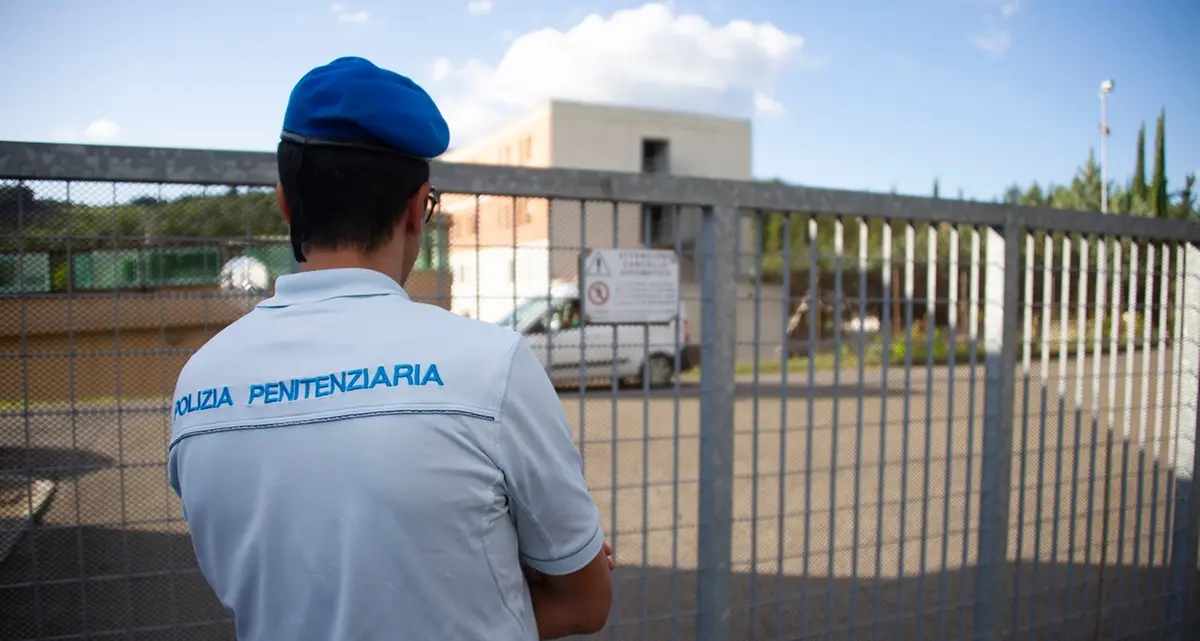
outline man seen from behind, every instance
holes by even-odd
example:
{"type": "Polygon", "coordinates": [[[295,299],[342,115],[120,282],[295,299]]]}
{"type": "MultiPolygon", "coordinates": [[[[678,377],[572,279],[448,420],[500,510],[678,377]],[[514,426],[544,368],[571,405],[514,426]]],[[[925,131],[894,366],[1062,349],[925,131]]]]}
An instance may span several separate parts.
{"type": "Polygon", "coordinates": [[[359,58],[342,58],[308,72],[291,91],[278,150],[278,198],[301,270],[278,278],[273,296],[214,337],[189,360],[177,380],[168,468],[169,481],[180,497],[202,573],[234,620],[241,641],[426,640],[528,640],[594,632],[604,626],[611,603],[610,556],[563,410],[542,365],[517,333],[411,301],[403,286],[412,271],[437,198],[430,184],[430,161],[448,149],[449,129],[432,99],[411,80],[359,58]]]}

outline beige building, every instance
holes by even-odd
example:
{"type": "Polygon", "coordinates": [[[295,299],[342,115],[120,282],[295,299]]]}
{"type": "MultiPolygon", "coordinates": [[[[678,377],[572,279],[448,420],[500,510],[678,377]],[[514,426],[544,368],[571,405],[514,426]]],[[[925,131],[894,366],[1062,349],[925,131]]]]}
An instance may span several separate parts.
{"type": "MultiPolygon", "coordinates": [[[[697,209],[656,206],[448,194],[443,197],[443,210],[453,218],[449,240],[449,265],[453,278],[451,310],[492,321],[504,317],[520,299],[546,294],[552,282],[577,280],[578,252],[584,247],[675,248],[677,240],[684,250],[681,274],[689,321],[697,331],[700,315],[696,269],[691,257],[701,222],[697,209]]],[[[555,100],[544,104],[516,120],[442,156],[445,162],[652,173],[739,180],[752,180],[750,121],[686,113],[591,104],[555,100]]],[[[751,247],[754,226],[748,218],[743,222],[743,247],[751,247]]],[[[778,319],[781,313],[763,311],[763,318],[778,319]]],[[[779,307],[763,301],[773,311],[779,307]]]]}

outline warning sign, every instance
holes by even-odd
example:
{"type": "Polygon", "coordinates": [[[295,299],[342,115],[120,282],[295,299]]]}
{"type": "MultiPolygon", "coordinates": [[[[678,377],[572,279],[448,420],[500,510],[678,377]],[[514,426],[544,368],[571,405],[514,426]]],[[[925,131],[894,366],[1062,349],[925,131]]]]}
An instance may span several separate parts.
{"type": "Polygon", "coordinates": [[[594,306],[601,306],[607,303],[609,298],[609,289],[606,283],[602,282],[594,282],[588,286],[587,293],[587,298],[589,303],[594,306]]]}
{"type": "Polygon", "coordinates": [[[602,253],[594,252],[588,257],[585,267],[584,273],[588,276],[603,276],[605,277],[613,275],[607,264],[602,253]]]}
{"type": "Polygon", "coordinates": [[[667,324],[677,319],[680,303],[679,267],[677,255],[672,250],[622,249],[590,249],[580,253],[580,289],[584,294],[582,304],[584,317],[589,324],[667,324]]]}

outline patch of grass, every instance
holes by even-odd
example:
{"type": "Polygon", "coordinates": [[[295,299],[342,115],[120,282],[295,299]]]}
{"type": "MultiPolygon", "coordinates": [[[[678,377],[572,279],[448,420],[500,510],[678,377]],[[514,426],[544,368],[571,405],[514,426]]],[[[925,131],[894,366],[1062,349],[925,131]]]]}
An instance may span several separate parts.
{"type": "MultiPolygon", "coordinates": [[[[910,347],[906,345],[903,336],[893,341],[890,349],[886,350],[888,365],[892,367],[903,367],[909,362],[915,367],[925,367],[930,361],[930,345],[927,337],[913,335],[910,347]]],[[[814,371],[825,372],[834,371],[837,361],[834,353],[824,353],[813,357],[798,357],[787,360],[786,367],[789,374],[807,373],[811,364],[814,371]]],[[[871,368],[883,365],[885,352],[881,340],[877,339],[865,347],[863,364],[871,368]]],[[[939,366],[948,365],[951,360],[951,349],[948,341],[935,333],[932,363],[939,366]]],[[[859,354],[857,345],[848,344],[842,347],[841,364],[842,370],[857,368],[859,363],[859,354]]],[[[758,364],[758,374],[777,374],[783,372],[784,364],[780,359],[763,359],[758,364]]],[[[971,344],[959,343],[953,351],[955,365],[969,365],[971,356],[971,344]]],[[[751,361],[739,361],[735,366],[735,375],[754,375],[756,365],[751,361]]],[[[1048,357],[1058,359],[1061,353],[1061,346],[1057,341],[1047,345],[1048,357]]],[[[1030,345],[1031,358],[1038,359],[1042,357],[1042,346],[1039,341],[1030,345]]],[[[982,365],[985,357],[982,343],[976,343],[976,364],[982,365]]],[[[1087,358],[1093,358],[1096,342],[1090,340],[1085,342],[1084,347],[1087,358]]],[[[1071,340],[1067,346],[1066,357],[1071,358],[1077,357],[1077,344],[1071,340]]],[[[685,373],[685,379],[698,380],[700,376],[700,368],[685,373]]],[[[1104,340],[1101,344],[1101,353],[1106,355],[1112,352],[1110,343],[1104,340]]],[[[1123,352],[1129,348],[1129,342],[1122,340],[1117,342],[1117,350],[1123,352]]],[[[1140,350],[1142,345],[1139,339],[1133,346],[1135,350],[1140,350]]],[[[1018,345],[1018,358],[1022,355],[1023,345],[1018,345]]]]}

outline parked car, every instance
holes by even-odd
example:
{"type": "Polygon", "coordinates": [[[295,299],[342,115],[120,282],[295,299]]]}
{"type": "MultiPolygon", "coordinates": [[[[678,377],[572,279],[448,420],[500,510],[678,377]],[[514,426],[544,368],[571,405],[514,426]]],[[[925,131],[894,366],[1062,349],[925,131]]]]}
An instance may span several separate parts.
{"type": "Polygon", "coordinates": [[[697,349],[690,345],[689,324],[682,304],[679,321],[661,325],[595,325],[583,323],[578,286],[572,282],[553,285],[548,296],[531,298],[520,303],[511,314],[499,320],[498,324],[508,326],[523,334],[555,385],[566,386],[603,379],[611,381],[615,367],[616,377],[621,384],[643,385],[643,373],[648,373],[650,386],[657,388],[673,385],[677,361],[680,373],[697,365],[697,349]]]}

